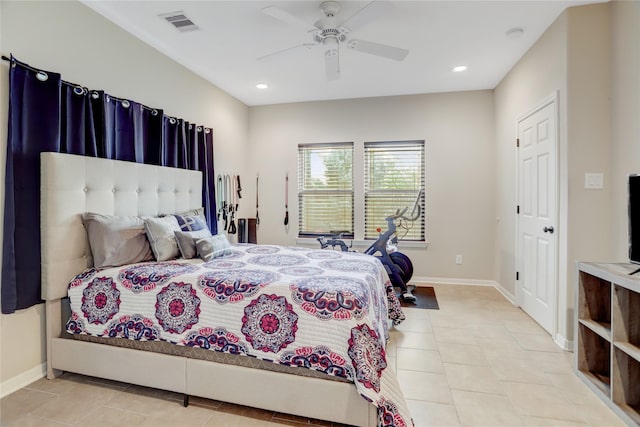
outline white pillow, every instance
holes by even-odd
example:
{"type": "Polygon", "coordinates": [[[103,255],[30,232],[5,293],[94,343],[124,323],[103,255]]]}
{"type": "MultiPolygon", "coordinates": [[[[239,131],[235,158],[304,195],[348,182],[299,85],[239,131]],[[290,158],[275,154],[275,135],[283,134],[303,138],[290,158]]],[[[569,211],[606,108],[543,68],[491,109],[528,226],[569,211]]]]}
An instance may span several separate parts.
{"type": "Polygon", "coordinates": [[[147,237],[154,255],[157,261],[162,261],[177,258],[180,254],[174,232],[181,230],[179,224],[174,216],[166,216],[158,218],[146,218],[144,221],[147,237]]]}

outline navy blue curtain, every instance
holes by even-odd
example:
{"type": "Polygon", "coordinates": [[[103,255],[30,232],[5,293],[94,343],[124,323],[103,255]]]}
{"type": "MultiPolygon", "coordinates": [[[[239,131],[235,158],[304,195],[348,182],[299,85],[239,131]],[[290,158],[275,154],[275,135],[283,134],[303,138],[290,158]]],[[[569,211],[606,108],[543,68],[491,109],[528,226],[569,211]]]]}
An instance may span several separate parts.
{"type": "Polygon", "coordinates": [[[212,234],[217,234],[217,222],[216,213],[217,209],[215,199],[215,176],[214,171],[213,136],[211,128],[206,128],[200,127],[197,131],[197,143],[195,144],[197,148],[197,153],[193,153],[193,158],[197,160],[199,166],[191,169],[203,171],[203,178],[202,197],[203,205],[211,208],[205,210],[206,219],[212,234]]]}
{"type": "Polygon", "coordinates": [[[59,152],[199,170],[203,172],[203,204],[207,221],[213,234],[217,233],[216,212],[213,178],[213,142],[211,129],[195,125],[180,119],[166,117],[162,110],[150,108],[136,102],[111,96],[101,91],[89,90],[81,86],[63,81],[60,74],[40,71],[11,57],[10,63],[8,139],[5,177],[4,230],[2,265],[1,302],[2,313],[7,314],[40,303],[40,191],[39,154],[46,151],[59,152]]]}

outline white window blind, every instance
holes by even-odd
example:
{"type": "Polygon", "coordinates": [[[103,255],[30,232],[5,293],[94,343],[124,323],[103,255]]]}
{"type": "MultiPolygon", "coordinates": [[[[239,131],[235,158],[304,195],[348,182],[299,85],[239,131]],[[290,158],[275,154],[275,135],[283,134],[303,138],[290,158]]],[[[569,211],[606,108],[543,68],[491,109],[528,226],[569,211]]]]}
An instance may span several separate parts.
{"type": "MultiPolygon", "coordinates": [[[[379,234],[376,228],[386,229],[386,223],[385,218],[395,213],[397,209],[407,207],[406,216],[410,216],[416,199],[420,191],[424,186],[424,141],[399,141],[395,142],[365,142],[364,146],[365,160],[364,168],[365,174],[365,239],[376,239],[379,234]]],[[[398,236],[404,240],[425,241],[424,192],[418,202],[421,208],[420,216],[415,222],[401,221],[396,221],[398,228],[398,236]]]]}
{"type": "Polygon", "coordinates": [[[353,143],[333,143],[329,144],[320,144],[298,145],[298,181],[299,223],[299,236],[317,236],[343,232],[345,237],[353,237],[353,205],[354,201],[353,186],[353,143]]]}

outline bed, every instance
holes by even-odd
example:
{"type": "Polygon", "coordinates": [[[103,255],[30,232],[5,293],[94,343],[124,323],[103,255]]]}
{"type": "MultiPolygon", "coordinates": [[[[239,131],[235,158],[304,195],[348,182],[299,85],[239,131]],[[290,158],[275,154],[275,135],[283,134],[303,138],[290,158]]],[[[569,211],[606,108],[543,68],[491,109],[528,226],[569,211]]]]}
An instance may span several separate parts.
{"type": "Polygon", "coordinates": [[[63,371],[67,371],[275,411],[358,426],[392,426],[412,425],[407,406],[392,369],[386,368],[384,349],[388,323],[385,315],[390,306],[397,322],[403,318],[399,306],[393,303],[384,268],[370,256],[267,245],[239,245],[206,262],[200,259],[163,261],[157,265],[147,262],[95,270],[82,217],[85,212],[122,216],[158,217],[200,208],[202,183],[200,172],[56,153],[41,153],[41,173],[42,297],[46,303],[47,375],[51,379],[63,371]],[[318,278],[326,274],[321,268],[333,266],[329,281],[349,287],[351,282],[361,280],[369,290],[350,302],[343,299],[361,292],[334,293],[344,304],[332,310],[320,303],[327,290],[318,288],[318,278]],[[228,282],[220,279],[243,267],[258,277],[259,286],[224,286],[238,281],[232,277],[228,282]],[[106,344],[109,335],[129,344],[134,328],[151,348],[106,344]],[[125,299],[125,294],[147,294],[154,308],[143,308],[139,300],[125,299]],[[166,281],[148,282],[150,270],[166,281]]]}

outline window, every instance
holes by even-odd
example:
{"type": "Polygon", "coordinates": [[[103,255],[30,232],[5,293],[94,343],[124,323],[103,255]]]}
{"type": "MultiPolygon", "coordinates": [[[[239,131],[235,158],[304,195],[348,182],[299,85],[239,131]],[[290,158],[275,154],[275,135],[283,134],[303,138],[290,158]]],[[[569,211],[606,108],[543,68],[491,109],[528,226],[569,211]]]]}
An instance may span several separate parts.
{"type": "MultiPolygon", "coordinates": [[[[420,190],[424,188],[424,141],[400,141],[396,142],[364,142],[365,162],[364,166],[365,184],[365,230],[364,235],[365,239],[375,239],[379,236],[376,228],[386,229],[386,223],[385,218],[400,208],[408,207],[406,216],[411,216],[413,207],[420,190]]],[[[415,222],[403,221],[396,221],[399,236],[404,240],[425,241],[424,208],[424,192],[418,202],[421,208],[420,216],[415,222]]]]}
{"type": "Polygon", "coordinates": [[[353,143],[334,143],[330,144],[321,144],[299,145],[298,150],[298,181],[299,223],[299,237],[309,237],[344,232],[344,237],[353,237],[354,200],[353,183],[353,143]]]}

